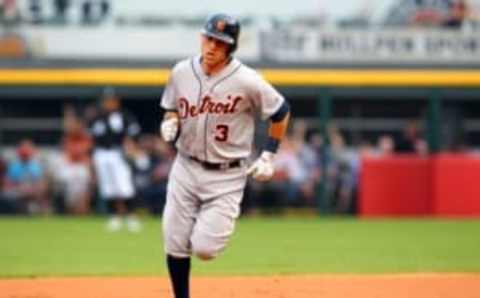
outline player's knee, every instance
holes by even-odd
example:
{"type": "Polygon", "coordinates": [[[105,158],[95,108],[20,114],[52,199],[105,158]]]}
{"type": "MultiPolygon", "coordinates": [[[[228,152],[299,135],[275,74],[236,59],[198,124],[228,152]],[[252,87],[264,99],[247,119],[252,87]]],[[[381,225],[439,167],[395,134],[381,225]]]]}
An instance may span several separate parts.
{"type": "Polygon", "coordinates": [[[193,238],[192,245],[192,254],[196,256],[200,259],[204,261],[208,261],[214,259],[220,252],[217,245],[208,241],[200,241],[198,238],[196,242],[193,238]]]}
{"type": "Polygon", "coordinates": [[[193,247],[193,254],[199,258],[200,260],[207,261],[214,259],[218,254],[218,251],[215,250],[210,248],[203,247],[193,247]]]}
{"type": "Polygon", "coordinates": [[[208,261],[213,260],[216,256],[207,252],[197,252],[196,255],[200,260],[204,261],[208,261]]]}
{"type": "Polygon", "coordinates": [[[188,257],[190,254],[190,250],[188,237],[181,237],[180,235],[176,235],[172,233],[169,231],[164,231],[164,249],[166,253],[173,256],[182,258],[184,257],[188,257]]]}

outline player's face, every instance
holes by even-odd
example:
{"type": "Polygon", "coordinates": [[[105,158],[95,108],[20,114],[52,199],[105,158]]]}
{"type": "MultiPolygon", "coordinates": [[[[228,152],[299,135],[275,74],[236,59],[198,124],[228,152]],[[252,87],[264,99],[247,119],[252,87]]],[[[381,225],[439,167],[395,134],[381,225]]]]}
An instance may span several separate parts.
{"type": "Polygon", "coordinates": [[[214,69],[223,65],[226,63],[228,56],[229,45],[217,39],[208,36],[202,35],[202,39],[201,48],[203,63],[210,69],[214,69]]]}

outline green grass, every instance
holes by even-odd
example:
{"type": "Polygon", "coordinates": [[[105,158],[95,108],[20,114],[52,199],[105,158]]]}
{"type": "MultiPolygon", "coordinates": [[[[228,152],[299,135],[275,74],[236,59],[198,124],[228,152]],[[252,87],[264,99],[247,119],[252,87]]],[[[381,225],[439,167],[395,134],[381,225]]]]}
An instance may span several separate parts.
{"type": "MultiPolygon", "coordinates": [[[[239,221],[236,232],[226,252],[215,261],[201,264],[195,260],[194,273],[202,275],[250,275],[322,273],[467,272],[480,272],[480,220],[433,220],[429,219],[415,220],[360,220],[349,218],[280,217],[243,219],[239,221]]],[[[108,275],[166,275],[159,219],[144,219],[145,228],[139,235],[126,232],[108,233],[104,230],[105,218],[16,218],[0,217],[0,277],[37,276],[108,275]]]]}

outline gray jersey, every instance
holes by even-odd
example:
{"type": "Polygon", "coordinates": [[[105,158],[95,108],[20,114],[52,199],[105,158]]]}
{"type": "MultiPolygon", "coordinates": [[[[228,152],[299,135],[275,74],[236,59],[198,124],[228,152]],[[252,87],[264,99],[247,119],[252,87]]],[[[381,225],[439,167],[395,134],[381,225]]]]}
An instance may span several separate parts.
{"type": "Polygon", "coordinates": [[[254,70],[234,59],[220,72],[212,76],[208,76],[202,71],[199,55],[190,59],[179,62],[173,69],[168,83],[162,97],[161,106],[166,109],[178,111],[181,120],[180,125],[181,133],[176,144],[178,151],[205,161],[218,163],[234,159],[246,158],[250,155],[254,132],[255,116],[259,115],[265,120],[277,111],[285,99],[254,70]]]}

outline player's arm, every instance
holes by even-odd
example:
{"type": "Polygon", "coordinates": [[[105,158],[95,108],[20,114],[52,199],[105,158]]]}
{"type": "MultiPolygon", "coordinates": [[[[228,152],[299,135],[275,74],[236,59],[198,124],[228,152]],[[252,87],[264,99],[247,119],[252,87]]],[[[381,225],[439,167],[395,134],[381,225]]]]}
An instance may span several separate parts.
{"type": "Polygon", "coordinates": [[[179,119],[179,115],[176,109],[176,97],[177,99],[175,84],[173,78],[175,74],[175,69],[174,69],[164,90],[160,104],[160,107],[164,110],[164,114],[160,126],[160,133],[163,139],[167,142],[174,142],[178,136],[180,123],[179,119]]]}
{"type": "Polygon", "coordinates": [[[268,138],[263,151],[258,159],[251,165],[247,171],[247,174],[252,175],[256,179],[260,181],[265,181],[270,179],[274,175],[273,159],[281,142],[285,136],[288,126],[290,115],[290,107],[287,101],[284,101],[279,109],[270,117],[269,121],[268,138]]]}
{"type": "Polygon", "coordinates": [[[270,152],[274,154],[276,153],[281,142],[285,136],[288,126],[290,115],[290,107],[287,101],[284,101],[280,108],[275,114],[271,116],[269,121],[268,138],[267,142],[265,146],[265,151],[270,152]]]}
{"type": "Polygon", "coordinates": [[[178,112],[175,110],[166,110],[163,117],[163,120],[169,120],[167,119],[177,118],[178,120],[179,115],[178,117],[178,112]]]}
{"type": "Polygon", "coordinates": [[[171,142],[175,141],[178,136],[180,129],[180,124],[178,112],[175,110],[166,110],[164,114],[163,119],[160,126],[160,132],[163,139],[167,142],[171,142]]]}

